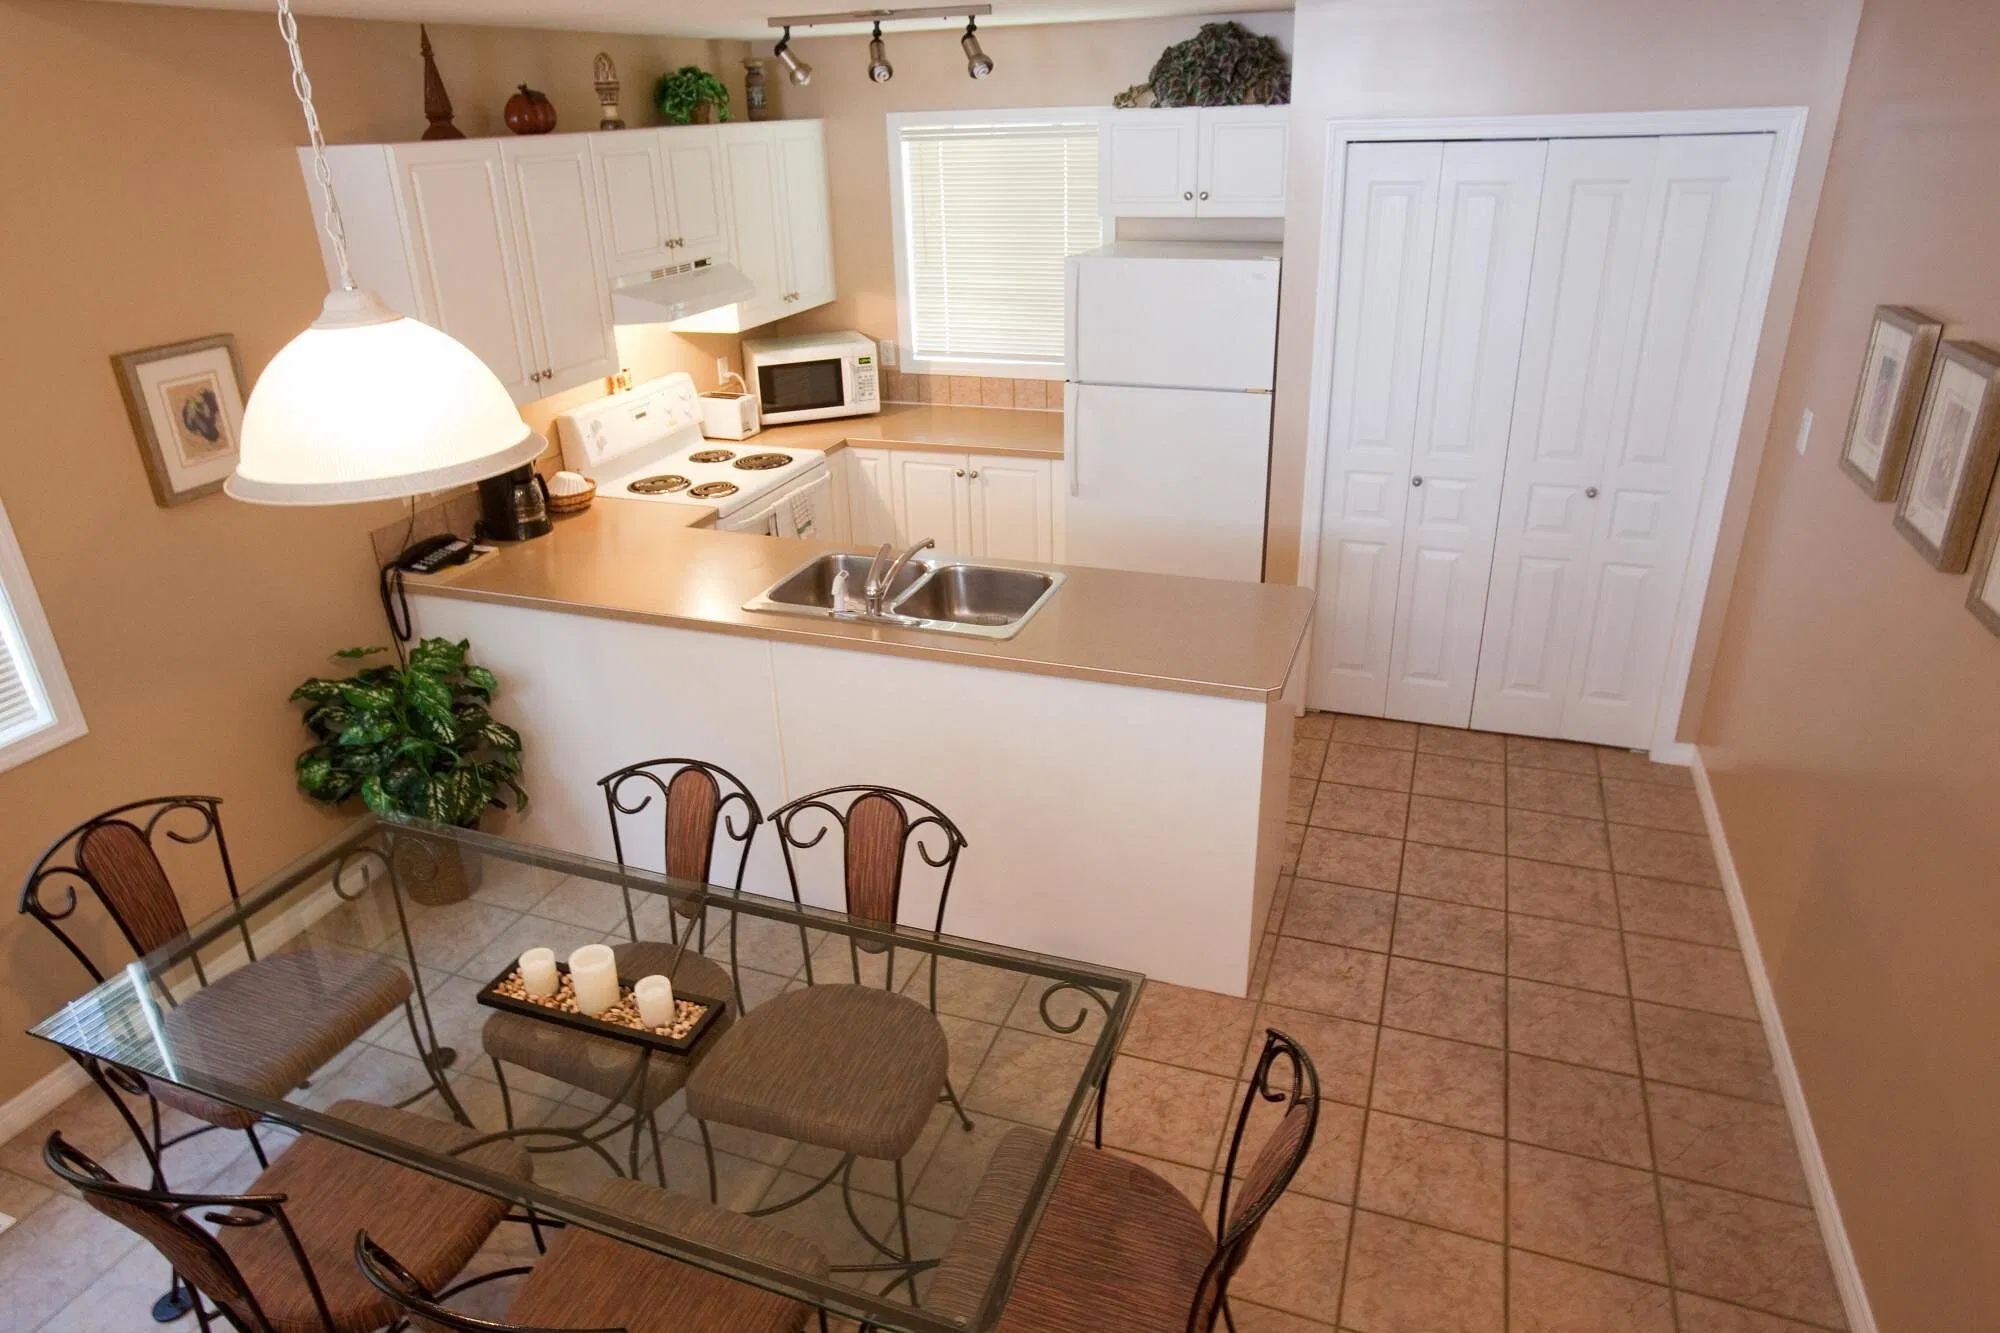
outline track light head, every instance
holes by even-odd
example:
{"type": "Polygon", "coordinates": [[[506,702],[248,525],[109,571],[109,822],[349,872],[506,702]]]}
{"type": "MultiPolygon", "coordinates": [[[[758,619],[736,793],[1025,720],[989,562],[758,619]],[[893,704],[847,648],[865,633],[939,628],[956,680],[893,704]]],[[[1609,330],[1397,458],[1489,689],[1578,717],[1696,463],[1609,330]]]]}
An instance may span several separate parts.
{"type": "Polygon", "coordinates": [[[873,26],[873,30],[868,49],[869,55],[868,73],[872,81],[879,83],[887,83],[893,76],[893,69],[886,57],[886,50],[881,31],[881,25],[878,20],[873,26]]]}
{"type": "Polygon", "coordinates": [[[982,51],[976,32],[976,21],[969,16],[967,27],[961,39],[961,45],[966,55],[969,77],[976,80],[984,78],[991,74],[994,68],[994,61],[982,51]]]}
{"type": "Polygon", "coordinates": [[[811,66],[797,57],[790,49],[790,26],[785,26],[781,38],[774,49],[774,56],[787,72],[787,77],[793,85],[803,87],[810,83],[813,71],[811,66]]]}

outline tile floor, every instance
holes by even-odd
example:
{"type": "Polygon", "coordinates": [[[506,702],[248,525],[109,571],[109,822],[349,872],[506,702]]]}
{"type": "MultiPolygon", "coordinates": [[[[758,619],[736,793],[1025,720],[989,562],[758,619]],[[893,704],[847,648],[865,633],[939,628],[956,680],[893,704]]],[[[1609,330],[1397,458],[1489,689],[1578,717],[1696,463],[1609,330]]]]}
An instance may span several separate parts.
{"type": "MultiPolygon", "coordinates": [[[[1318,714],[1301,720],[1295,756],[1286,871],[1248,1000],[1150,983],[1113,1072],[1106,1139],[1211,1208],[1227,1130],[1266,1025],[1292,1032],[1316,1059],[1324,1098],[1316,1146],[1232,1287],[1238,1333],[1809,1333],[1845,1327],[1687,773],[1622,751],[1318,714]]],[[[6,1327],[77,1332],[148,1327],[132,1315],[164,1285],[165,1264],[70,1197],[48,1188],[34,1154],[45,1126],[0,1147],[0,1210],[22,1219],[0,1242],[6,1327]]],[[[995,1010],[957,1020],[979,1028],[973,1082],[1003,1102],[1028,1028],[995,1010]]],[[[92,1093],[49,1118],[118,1171],[120,1131],[92,1093]]],[[[181,1169],[225,1186],[255,1172],[238,1136],[213,1135],[181,1169]]],[[[954,1037],[954,1075],[970,1050],[954,1037]]]]}

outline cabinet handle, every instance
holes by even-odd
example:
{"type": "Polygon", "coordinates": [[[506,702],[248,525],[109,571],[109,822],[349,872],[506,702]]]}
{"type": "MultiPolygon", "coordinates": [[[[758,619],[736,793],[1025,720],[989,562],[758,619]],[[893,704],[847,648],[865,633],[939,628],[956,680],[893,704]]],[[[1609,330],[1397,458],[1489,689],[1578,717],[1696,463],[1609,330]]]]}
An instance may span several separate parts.
{"type": "Polygon", "coordinates": [[[1205,201],[1209,199],[1209,192],[1204,190],[1199,193],[1199,199],[1205,201]]]}
{"type": "Polygon", "coordinates": [[[553,380],[553,371],[545,368],[542,374],[544,381],[553,380]]]}
{"type": "Polygon", "coordinates": [[[968,474],[970,479],[975,480],[979,478],[979,473],[977,469],[972,469],[968,474]]]}
{"type": "Polygon", "coordinates": [[[1192,191],[1188,191],[1183,194],[1184,200],[1191,200],[1195,197],[1192,191]]]}
{"type": "Polygon", "coordinates": [[[542,373],[539,371],[531,372],[530,378],[531,382],[539,382],[542,377],[542,373]]]}
{"type": "Polygon", "coordinates": [[[963,478],[968,474],[965,469],[961,468],[955,470],[955,476],[963,478]]]}
{"type": "Polygon", "coordinates": [[[1599,492],[1597,486],[1590,486],[1585,489],[1586,498],[1593,499],[1597,497],[1599,492]]]}
{"type": "Polygon", "coordinates": [[[1411,483],[1412,487],[1421,487],[1423,484],[1423,478],[1420,476],[1413,476],[1411,483]]]}

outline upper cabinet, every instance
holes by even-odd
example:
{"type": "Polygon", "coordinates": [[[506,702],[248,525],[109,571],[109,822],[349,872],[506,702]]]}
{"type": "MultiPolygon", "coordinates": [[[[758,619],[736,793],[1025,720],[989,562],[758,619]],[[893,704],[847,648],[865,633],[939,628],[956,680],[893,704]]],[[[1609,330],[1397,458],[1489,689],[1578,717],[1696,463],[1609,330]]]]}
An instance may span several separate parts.
{"type": "Polygon", "coordinates": [[[587,136],[597,191],[608,275],[616,279],[699,261],[728,259],[730,248],[721,146],[717,126],[691,126],[595,133],[587,136]]]}
{"type": "Polygon", "coordinates": [[[503,142],[501,150],[519,261],[518,278],[536,345],[540,380],[533,380],[535,398],[615,373],[618,367],[608,283],[599,242],[600,227],[586,136],[550,136],[503,142]]]}
{"type": "Polygon", "coordinates": [[[1284,214],[1289,108],[1281,106],[1120,110],[1106,116],[1100,165],[1100,189],[1110,216],[1198,217],[1278,217],[1284,214]]]}
{"type": "Polygon", "coordinates": [[[727,124],[717,128],[728,201],[733,259],[757,290],[751,300],[676,322],[674,328],[692,332],[738,333],[831,301],[836,294],[832,264],[830,219],[822,122],[807,120],[727,124]]]}

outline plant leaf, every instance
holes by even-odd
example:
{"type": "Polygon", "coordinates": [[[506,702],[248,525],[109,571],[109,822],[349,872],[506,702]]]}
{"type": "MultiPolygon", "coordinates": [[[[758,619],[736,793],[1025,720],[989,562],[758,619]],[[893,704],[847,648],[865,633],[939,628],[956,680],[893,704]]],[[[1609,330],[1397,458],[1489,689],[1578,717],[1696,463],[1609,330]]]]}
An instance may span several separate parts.
{"type": "Polygon", "coordinates": [[[469,686],[490,696],[497,691],[498,681],[494,674],[486,668],[470,664],[464,670],[464,677],[469,686]]]}
{"type": "Polygon", "coordinates": [[[337,659],[359,659],[388,651],[386,647],[380,646],[351,647],[336,651],[332,656],[337,659]]]}
{"type": "Polygon", "coordinates": [[[454,642],[441,638],[426,638],[409,655],[408,669],[413,672],[419,672],[440,677],[450,677],[464,669],[469,645],[466,641],[454,642]]]}

